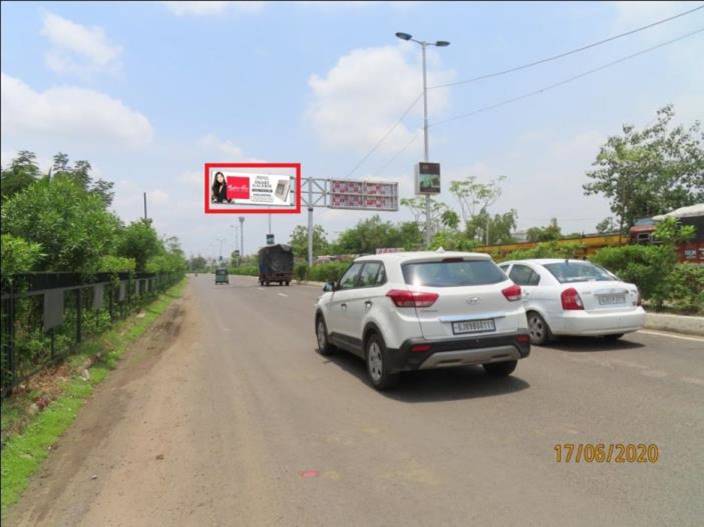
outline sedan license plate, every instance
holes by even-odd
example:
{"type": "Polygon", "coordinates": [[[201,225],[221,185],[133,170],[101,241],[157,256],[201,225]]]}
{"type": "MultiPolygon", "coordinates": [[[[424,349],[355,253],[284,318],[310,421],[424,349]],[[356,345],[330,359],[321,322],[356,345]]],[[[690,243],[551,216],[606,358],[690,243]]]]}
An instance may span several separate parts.
{"type": "Polygon", "coordinates": [[[485,319],[481,320],[473,320],[453,322],[452,325],[453,333],[458,334],[477,333],[495,331],[495,324],[494,319],[485,319]]]}
{"type": "Polygon", "coordinates": [[[625,295],[599,295],[599,305],[604,305],[625,304],[625,295]]]}

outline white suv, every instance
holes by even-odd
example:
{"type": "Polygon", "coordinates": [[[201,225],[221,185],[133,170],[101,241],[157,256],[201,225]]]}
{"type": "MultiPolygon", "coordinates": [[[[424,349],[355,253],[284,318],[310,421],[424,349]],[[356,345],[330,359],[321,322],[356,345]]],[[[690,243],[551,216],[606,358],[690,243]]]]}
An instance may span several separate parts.
{"type": "Polygon", "coordinates": [[[389,388],[397,382],[401,371],[482,364],[488,374],[505,377],[514,371],[518,359],[527,357],[530,351],[530,341],[525,310],[521,302],[521,288],[513,283],[486,254],[438,251],[434,252],[404,252],[358,257],[337,283],[327,283],[316,305],[315,323],[319,352],[326,356],[338,348],[347,350],[365,359],[372,384],[378,389],[389,388]]]}

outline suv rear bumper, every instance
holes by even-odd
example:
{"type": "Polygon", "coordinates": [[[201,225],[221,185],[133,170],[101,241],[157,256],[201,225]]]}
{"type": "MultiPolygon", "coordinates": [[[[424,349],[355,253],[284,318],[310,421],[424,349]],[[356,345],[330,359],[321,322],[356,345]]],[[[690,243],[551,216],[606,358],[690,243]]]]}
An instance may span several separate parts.
{"type": "Polygon", "coordinates": [[[429,369],[501,362],[521,359],[527,357],[530,352],[529,334],[528,329],[509,334],[476,336],[458,339],[434,340],[416,338],[405,340],[399,349],[388,349],[389,366],[393,372],[423,369],[429,369]],[[423,351],[411,351],[420,346],[423,351]]]}

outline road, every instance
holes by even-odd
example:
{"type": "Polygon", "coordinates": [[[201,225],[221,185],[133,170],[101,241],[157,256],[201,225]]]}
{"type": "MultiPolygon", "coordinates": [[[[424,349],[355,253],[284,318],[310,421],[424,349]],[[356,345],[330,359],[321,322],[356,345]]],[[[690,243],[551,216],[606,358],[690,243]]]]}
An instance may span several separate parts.
{"type": "Polygon", "coordinates": [[[367,385],[364,363],[344,353],[327,359],[315,353],[312,313],[320,289],[309,286],[260,288],[251,278],[233,278],[228,286],[215,286],[211,274],[191,278],[186,293],[151,336],[142,341],[98,389],[7,518],[7,525],[95,526],[120,525],[325,526],[468,525],[702,525],[704,503],[704,340],[638,332],[612,345],[593,339],[570,339],[548,347],[536,347],[511,378],[496,380],[483,375],[481,367],[407,374],[396,391],[380,394],[367,385]],[[661,451],[655,464],[556,463],[553,448],[556,443],[655,443],[661,451]]]}

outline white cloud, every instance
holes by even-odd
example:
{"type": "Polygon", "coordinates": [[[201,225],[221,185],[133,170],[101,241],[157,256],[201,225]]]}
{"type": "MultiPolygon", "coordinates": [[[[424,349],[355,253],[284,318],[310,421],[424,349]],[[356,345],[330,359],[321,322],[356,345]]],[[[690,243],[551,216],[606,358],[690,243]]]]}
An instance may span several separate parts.
{"type": "Polygon", "coordinates": [[[227,161],[240,161],[243,156],[242,149],[234,144],[231,140],[221,140],[216,135],[211,133],[201,137],[198,141],[198,145],[202,148],[219,155],[224,155],[228,157],[227,161]]]}
{"type": "MultiPolygon", "coordinates": [[[[353,50],[339,59],[336,65],[323,76],[312,74],[308,81],[313,93],[313,99],[307,111],[307,117],[324,146],[335,148],[351,148],[361,152],[368,149],[380,139],[421,92],[421,71],[416,47],[402,43],[397,46],[390,46],[353,50]]],[[[409,141],[412,133],[407,124],[402,122],[382,145],[381,150],[392,150],[409,141]]],[[[430,68],[428,74],[429,85],[447,82],[455,77],[452,70],[440,70],[435,67],[437,60],[433,53],[429,53],[430,68]]],[[[429,106],[435,116],[447,106],[447,90],[432,90],[429,94],[429,106]]],[[[422,115],[422,102],[420,99],[406,119],[411,120],[422,115]]]]}
{"type": "Polygon", "coordinates": [[[147,118],[118,100],[97,91],[69,86],[52,87],[42,92],[36,91],[19,79],[1,73],[1,98],[3,141],[6,134],[11,135],[14,144],[21,144],[22,140],[36,141],[37,136],[71,138],[90,144],[109,142],[115,145],[142,146],[151,141],[153,134],[152,128],[147,118]]]}
{"type": "Polygon", "coordinates": [[[52,13],[44,13],[43,18],[43,26],[41,32],[51,43],[52,47],[46,56],[46,63],[49,68],[59,73],[72,73],[83,74],[97,71],[115,73],[120,69],[119,58],[122,52],[122,48],[111,43],[101,27],[87,27],[52,13]]]}
{"type": "Polygon", "coordinates": [[[225,1],[163,1],[162,3],[173,13],[179,16],[190,15],[200,16],[221,14],[230,8],[243,12],[257,12],[263,9],[265,2],[259,1],[235,1],[231,2],[225,1]]]}

